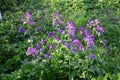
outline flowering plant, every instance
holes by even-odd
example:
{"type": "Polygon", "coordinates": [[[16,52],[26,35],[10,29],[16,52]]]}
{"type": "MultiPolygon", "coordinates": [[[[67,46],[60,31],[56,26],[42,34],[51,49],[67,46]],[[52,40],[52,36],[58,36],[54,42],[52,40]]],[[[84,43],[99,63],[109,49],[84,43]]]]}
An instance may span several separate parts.
{"type": "Polygon", "coordinates": [[[68,21],[68,22],[66,25],[64,22],[61,18],[60,14],[58,14],[58,13],[54,15],[53,22],[51,27],[52,29],[44,34],[41,34],[45,31],[41,28],[43,27],[35,27],[35,22],[30,23],[32,20],[32,15],[29,13],[25,13],[26,18],[21,20],[25,28],[21,27],[18,28],[18,32],[23,33],[25,34],[23,35],[28,35],[28,41],[29,39],[28,43],[30,43],[27,49],[26,50],[26,57],[27,57],[23,62],[23,64],[18,72],[20,73],[19,76],[23,77],[23,73],[26,77],[27,75],[29,80],[33,75],[34,77],[32,78],[37,79],[47,79],[45,80],[51,79],[53,80],[58,79],[72,79],[70,80],[77,79],[92,79],[92,77],[96,76],[103,73],[104,75],[106,72],[104,68],[103,71],[101,71],[99,65],[103,66],[105,69],[105,66],[108,64],[103,65],[101,64],[101,60],[103,60],[103,63],[105,57],[108,52],[108,49],[103,48],[106,46],[107,46],[107,40],[100,36],[103,36],[105,32],[105,28],[100,26],[100,22],[98,19],[91,21],[89,21],[87,25],[79,28],[72,20],[68,21]],[[40,38],[36,38],[39,36],[40,36],[40,38]],[[19,71],[24,71],[24,73],[22,72],[19,71]],[[57,77],[55,76],[56,74],[57,76],[57,77]],[[99,47],[102,46],[104,47],[99,47]],[[95,68],[94,70],[92,69],[95,68]]]}

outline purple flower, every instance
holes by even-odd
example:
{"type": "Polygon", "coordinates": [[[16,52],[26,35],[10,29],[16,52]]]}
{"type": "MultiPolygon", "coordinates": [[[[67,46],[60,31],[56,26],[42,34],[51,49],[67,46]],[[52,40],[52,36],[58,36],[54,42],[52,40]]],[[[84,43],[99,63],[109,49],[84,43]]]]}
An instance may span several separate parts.
{"type": "Polygon", "coordinates": [[[76,38],[76,35],[75,32],[76,34],[75,30],[69,30],[69,34],[72,38],[76,38]]]}
{"type": "Polygon", "coordinates": [[[46,53],[45,56],[46,59],[49,59],[50,57],[50,53],[46,53]]]}
{"type": "Polygon", "coordinates": [[[63,29],[61,34],[65,34],[65,31],[63,29]]]}
{"type": "Polygon", "coordinates": [[[82,44],[78,39],[74,39],[72,43],[76,45],[78,48],[79,46],[79,48],[82,52],[84,49],[82,44]]]}
{"type": "Polygon", "coordinates": [[[94,59],[95,58],[95,54],[90,54],[89,57],[90,59],[94,59]]]}
{"type": "Polygon", "coordinates": [[[58,29],[58,33],[62,33],[62,31],[59,27],[58,29]]]}
{"type": "Polygon", "coordinates": [[[90,35],[90,33],[87,29],[83,31],[83,34],[86,36],[90,35]]]}
{"type": "Polygon", "coordinates": [[[79,44],[79,46],[78,46],[81,51],[84,51],[84,48],[82,44],[83,43],[79,44]]]}
{"type": "Polygon", "coordinates": [[[72,43],[76,44],[77,45],[81,44],[79,43],[81,42],[77,39],[74,39],[72,43]]]}
{"type": "Polygon", "coordinates": [[[38,43],[40,44],[37,44],[36,49],[37,47],[37,49],[42,47],[42,43],[38,43]]]}
{"type": "Polygon", "coordinates": [[[90,41],[94,42],[95,36],[93,35],[89,35],[83,38],[83,39],[88,42],[92,42],[90,41]]]}
{"type": "Polygon", "coordinates": [[[40,52],[43,53],[44,52],[44,48],[40,48],[40,52]]]}
{"type": "Polygon", "coordinates": [[[28,23],[28,24],[33,25],[35,25],[35,22],[33,20],[29,20],[28,23]]]}
{"type": "Polygon", "coordinates": [[[24,28],[20,26],[18,30],[19,33],[25,32],[25,29],[24,28]]]}
{"type": "Polygon", "coordinates": [[[108,46],[103,46],[107,49],[110,47],[108,46]]]}
{"type": "Polygon", "coordinates": [[[86,30],[86,26],[85,28],[84,26],[80,28],[82,31],[86,30]]]}
{"type": "Polygon", "coordinates": [[[56,46],[54,45],[50,45],[50,49],[52,50],[56,48],[56,46]]]}
{"type": "Polygon", "coordinates": [[[59,41],[61,39],[58,37],[54,37],[56,38],[54,39],[59,41]]]}
{"type": "Polygon", "coordinates": [[[109,41],[106,39],[105,38],[103,42],[106,43],[109,41]]]}
{"type": "Polygon", "coordinates": [[[95,44],[89,43],[87,45],[87,49],[91,49],[94,45],[95,47],[95,44]]]}
{"type": "Polygon", "coordinates": [[[76,26],[74,22],[73,21],[69,21],[67,24],[66,28],[68,28],[68,32],[69,34],[72,38],[76,38],[77,27],[76,26]]]}
{"type": "Polygon", "coordinates": [[[24,14],[26,18],[28,18],[32,19],[32,15],[30,13],[26,13],[24,14]]]}
{"type": "Polygon", "coordinates": [[[46,41],[43,37],[40,42],[42,44],[44,44],[46,41]]]}
{"type": "Polygon", "coordinates": [[[94,25],[94,21],[89,21],[87,25],[90,27],[92,27],[94,25]]]}
{"type": "Polygon", "coordinates": [[[89,49],[93,47],[94,45],[95,47],[95,43],[94,39],[95,41],[95,36],[93,35],[89,35],[83,38],[87,43],[87,48],[89,49]]]}
{"type": "Polygon", "coordinates": [[[55,13],[52,18],[55,19],[57,19],[61,17],[62,16],[58,13],[55,13]]]}
{"type": "Polygon", "coordinates": [[[55,33],[53,32],[49,32],[48,34],[48,38],[55,37],[55,33]]]}
{"type": "Polygon", "coordinates": [[[57,14],[54,14],[53,19],[53,26],[55,26],[57,24],[64,24],[61,18],[61,15],[59,13],[55,13],[57,14]]]}
{"type": "Polygon", "coordinates": [[[99,34],[101,34],[105,32],[105,28],[101,27],[102,26],[97,25],[96,29],[99,34]]]}
{"type": "Polygon", "coordinates": [[[37,53],[37,49],[35,48],[29,47],[27,50],[26,54],[27,56],[32,55],[36,55],[37,53]]]}
{"type": "Polygon", "coordinates": [[[80,31],[80,34],[83,35],[83,33],[84,32],[80,31]]]}
{"type": "Polygon", "coordinates": [[[75,48],[73,48],[71,49],[72,53],[76,53],[78,50],[75,48]]]}
{"type": "Polygon", "coordinates": [[[65,43],[65,46],[69,48],[72,46],[70,43],[65,43]]]}
{"type": "Polygon", "coordinates": [[[69,21],[67,24],[66,28],[70,29],[71,30],[75,30],[75,33],[77,31],[77,27],[73,21],[69,21]]]}
{"type": "Polygon", "coordinates": [[[25,19],[21,19],[21,22],[24,23],[27,21],[25,19]]]}
{"type": "Polygon", "coordinates": [[[33,54],[36,55],[37,51],[37,49],[35,48],[33,48],[33,54]]]}
{"type": "Polygon", "coordinates": [[[83,38],[87,43],[87,45],[88,49],[93,48],[91,47],[95,45],[94,39],[95,41],[95,35],[93,35],[88,31],[86,27],[81,27],[81,29],[83,33],[83,38]]]}
{"type": "Polygon", "coordinates": [[[87,29],[86,27],[81,27],[81,31],[84,36],[86,36],[90,35],[90,33],[87,29]]]}

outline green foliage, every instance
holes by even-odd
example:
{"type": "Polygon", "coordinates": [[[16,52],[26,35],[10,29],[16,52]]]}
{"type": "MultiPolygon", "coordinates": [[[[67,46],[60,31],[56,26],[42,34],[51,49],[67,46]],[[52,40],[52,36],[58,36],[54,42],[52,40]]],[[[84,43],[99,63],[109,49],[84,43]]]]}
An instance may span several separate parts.
{"type": "MultiPolygon", "coordinates": [[[[53,0],[40,0],[42,1],[36,0],[6,0],[4,1],[0,1],[0,6],[1,4],[0,10],[2,11],[2,15],[3,19],[0,23],[0,76],[1,80],[69,80],[67,79],[76,80],[84,80],[82,79],[91,80],[119,80],[120,78],[120,58],[120,44],[120,25],[120,21],[119,17],[120,13],[119,6],[120,8],[120,1],[118,0],[91,0],[93,1],[87,0],[72,0],[74,1],[66,0],[61,0],[57,1],[53,0]],[[80,51],[74,54],[71,54],[70,49],[66,48],[64,44],[61,43],[62,45],[58,45],[60,42],[55,41],[54,39],[50,39],[46,37],[48,33],[48,32],[53,31],[57,32],[56,27],[58,27],[62,28],[64,26],[59,25],[54,27],[52,25],[52,15],[57,12],[58,12],[62,14],[64,18],[65,27],[69,20],[73,20],[78,27],[83,26],[87,26],[87,24],[89,20],[93,20],[97,18],[101,20],[101,26],[104,26],[106,30],[104,37],[100,37],[100,40],[104,38],[108,39],[107,45],[109,46],[109,50],[105,50],[103,46],[99,44],[98,43],[99,47],[95,47],[91,50],[87,50],[84,52],[80,51]],[[53,44],[57,46],[55,50],[51,52],[51,59],[47,60],[44,55],[49,50],[49,46],[44,46],[45,50],[45,51],[42,55],[42,60],[40,57],[32,56],[26,56],[25,53],[27,49],[31,45],[28,41],[30,37],[26,35],[30,34],[29,33],[21,34],[23,33],[18,33],[18,29],[20,25],[26,28],[31,28],[33,34],[32,35],[33,42],[32,46],[34,46],[38,43],[39,43],[42,38],[47,38],[47,41],[48,40],[46,44],[53,44]],[[21,21],[25,12],[29,12],[30,13],[34,16],[33,19],[36,23],[34,27],[30,25],[22,24],[21,21]],[[89,59],[89,54],[95,52],[96,56],[94,60],[89,59]],[[38,32],[34,29],[39,26],[43,28],[42,32],[38,32]]],[[[70,36],[66,35],[66,36],[55,33],[62,39],[68,40],[70,36]]],[[[81,40],[82,38],[78,33],[77,35],[81,40]]]]}

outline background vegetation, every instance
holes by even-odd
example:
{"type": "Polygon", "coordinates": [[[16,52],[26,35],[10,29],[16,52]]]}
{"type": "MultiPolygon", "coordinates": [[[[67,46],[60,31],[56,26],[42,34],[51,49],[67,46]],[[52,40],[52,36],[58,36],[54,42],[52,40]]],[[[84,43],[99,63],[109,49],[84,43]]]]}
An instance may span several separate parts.
{"type": "MultiPolygon", "coordinates": [[[[5,1],[0,1],[0,6],[1,4],[0,10],[2,14],[2,20],[0,20],[0,76],[1,80],[70,80],[68,79],[75,80],[119,80],[120,78],[120,24],[120,1],[118,0],[3,0],[5,1]],[[55,31],[55,27],[52,27],[52,20],[53,22],[52,16],[56,13],[60,13],[61,15],[62,20],[64,20],[64,27],[66,26],[68,21],[70,20],[74,21],[74,23],[78,26],[79,30],[81,26],[87,26],[88,21],[98,19],[101,21],[101,25],[106,28],[105,29],[106,33],[102,36],[108,40],[107,44],[109,47],[108,52],[105,52],[106,56],[104,57],[101,55],[103,47],[99,44],[100,46],[96,48],[96,49],[92,51],[95,52],[97,56],[100,56],[89,62],[88,57],[87,57],[90,51],[85,51],[84,54],[81,51],[75,54],[83,54],[81,56],[71,54],[67,56],[68,55],[64,55],[65,54],[68,53],[66,48],[57,48],[56,51],[60,49],[63,49],[61,53],[63,54],[63,55],[53,55],[56,57],[50,59],[52,60],[48,60],[44,59],[39,61],[37,57],[26,56],[26,52],[28,47],[30,47],[30,46],[29,42],[28,44],[29,36],[26,36],[27,33],[23,34],[18,32],[19,26],[23,26],[27,28],[31,26],[29,25],[25,25],[21,23],[21,19],[25,17],[24,14],[27,12],[31,14],[32,14],[33,18],[32,18],[35,22],[36,23],[35,27],[39,27],[38,26],[42,27],[42,32],[38,32],[33,29],[33,33],[32,33],[36,42],[32,45],[34,46],[38,43],[39,43],[42,38],[46,38],[48,32],[55,31]],[[74,58],[77,62],[77,57],[82,64],[83,65],[75,64],[74,62],[74,58]],[[66,63],[68,63],[67,58],[71,61],[71,65],[66,63]],[[70,72],[68,69],[70,65],[70,72]],[[79,72],[77,71],[80,70],[79,72]]],[[[46,43],[49,44],[54,43],[52,39],[51,40],[47,39],[48,40],[50,40],[46,43]]],[[[64,36],[59,36],[65,40],[64,36]]],[[[56,54],[58,52],[53,52],[53,54],[56,54]]]]}

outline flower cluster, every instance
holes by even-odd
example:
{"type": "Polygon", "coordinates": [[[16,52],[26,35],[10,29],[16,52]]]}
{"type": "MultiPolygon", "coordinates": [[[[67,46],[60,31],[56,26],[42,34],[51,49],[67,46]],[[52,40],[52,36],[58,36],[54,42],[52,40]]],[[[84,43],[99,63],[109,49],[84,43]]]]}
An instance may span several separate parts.
{"type": "Polygon", "coordinates": [[[100,25],[101,21],[100,23],[100,20],[96,19],[95,20],[89,21],[87,25],[88,27],[93,28],[91,29],[96,31],[98,35],[100,35],[104,33],[105,33],[105,28],[100,25]]]}
{"type": "Polygon", "coordinates": [[[95,40],[94,42],[95,38],[95,35],[91,34],[90,31],[88,31],[86,27],[81,27],[81,30],[84,41],[87,42],[87,49],[89,49],[93,47],[94,45],[95,47],[95,40]]]}
{"type": "Polygon", "coordinates": [[[66,28],[68,29],[68,32],[71,37],[75,39],[76,37],[77,27],[73,21],[69,21],[67,24],[66,28]]]}
{"type": "Polygon", "coordinates": [[[26,13],[24,14],[25,18],[24,18],[20,21],[25,24],[26,23],[30,24],[31,25],[35,25],[35,23],[32,19],[32,15],[30,13],[26,13]]]}
{"type": "Polygon", "coordinates": [[[19,33],[22,33],[26,31],[21,25],[18,30],[19,33]]]}
{"type": "Polygon", "coordinates": [[[29,56],[30,55],[34,55],[34,57],[37,53],[37,49],[36,48],[28,47],[27,52],[26,50],[26,55],[29,56]]]}
{"type": "MultiPolygon", "coordinates": [[[[55,31],[48,32],[47,36],[46,38],[42,38],[41,40],[34,48],[30,47],[27,50],[26,55],[34,55],[38,54],[40,55],[44,54],[44,56],[46,59],[50,59],[51,55],[52,51],[53,53],[55,49],[56,50],[57,45],[56,47],[55,43],[56,45],[55,41],[58,41],[57,46],[58,44],[60,48],[63,45],[67,47],[68,49],[66,50],[71,50],[72,53],[75,53],[81,51],[81,52],[86,50],[89,49],[90,49],[91,51],[92,47],[97,46],[96,39],[98,38],[98,34],[102,34],[105,33],[105,29],[104,28],[100,26],[100,22],[97,18],[96,20],[90,21],[88,23],[86,27],[84,26],[83,25],[80,29],[80,31],[78,31],[78,29],[74,22],[73,21],[69,21],[66,26],[61,29],[61,27],[60,26],[56,26],[57,31],[59,34],[55,33],[57,32],[55,31]],[[81,38],[77,36],[78,32],[81,32],[78,34],[81,35],[81,38]],[[64,35],[61,37],[60,33],[64,35]],[[66,38],[67,35],[70,38],[66,38]],[[68,39],[70,40],[67,40],[68,39]]],[[[60,13],[59,15],[58,13],[53,16],[53,25],[59,24],[63,24],[63,22],[60,17],[60,13]]],[[[25,14],[26,18],[31,19],[32,19],[32,15],[31,15],[27,13],[25,14]]],[[[95,58],[95,54],[90,54],[89,57],[90,59],[94,59],[95,58]]],[[[41,33],[42,29],[42,28],[37,26],[36,31],[40,31],[41,33]]],[[[21,32],[22,32],[25,30],[21,28],[20,31],[21,32]]],[[[105,43],[108,41],[104,40],[104,44],[105,43]]]]}
{"type": "Polygon", "coordinates": [[[57,13],[53,15],[53,24],[51,25],[55,26],[57,24],[62,24],[63,26],[64,23],[62,19],[61,20],[61,15],[58,13],[57,13]]]}
{"type": "Polygon", "coordinates": [[[84,50],[82,43],[77,39],[74,39],[72,43],[75,45],[82,51],[84,50]]]}
{"type": "MultiPolygon", "coordinates": [[[[25,13],[24,16],[25,17],[21,19],[21,22],[24,24],[29,24],[30,26],[34,26],[35,25],[35,21],[33,21],[32,16],[33,15],[29,13],[25,13]]],[[[20,26],[18,29],[19,34],[20,33],[23,33],[31,28],[25,28],[24,26],[20,26]]],[[[36,30],[42,31],[42,28],[38,27],[37,26],[36,30]]]]}
{"type": "Polygon", "coordinates": [[[95,54],[90,54],[89,57],[90,59],[94,59],[95,58],[95,54]]]}

